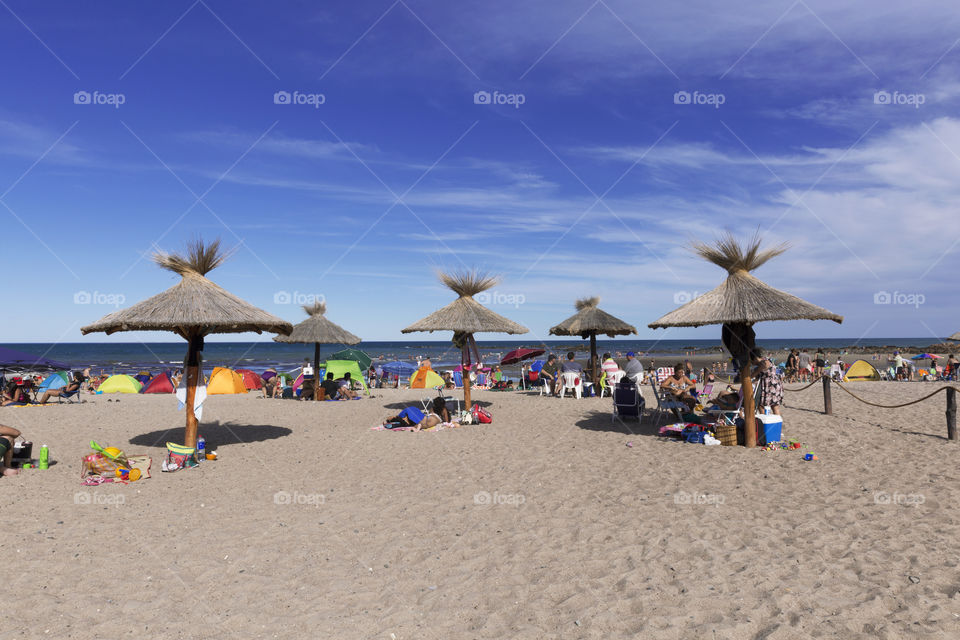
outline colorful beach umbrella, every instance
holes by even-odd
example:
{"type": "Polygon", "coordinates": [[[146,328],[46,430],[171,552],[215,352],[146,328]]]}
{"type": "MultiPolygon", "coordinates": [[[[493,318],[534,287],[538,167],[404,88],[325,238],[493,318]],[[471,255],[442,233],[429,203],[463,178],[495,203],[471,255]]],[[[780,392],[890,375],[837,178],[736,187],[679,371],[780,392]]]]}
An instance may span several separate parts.
{"type": "Polygon", "coordinates": [[[81,328],[82,335],[97,331],[109,334],[121,331],[172,331],[188,342],[186,362],[186,425],[184,443],[187,447],[196,447],[198,423],[194,409],[197,385],[201,375],[199,354],[203,349],[204,337],[212,333],[260,333],[264,331],[288,334],[293,330],[291,324],[250,304],[220,287],[204,276],[223,263],[228,256],[220,251],[220,240],[207,244],[199,240],[189,243],[186,255],[156,253],[153,258],[158,265],[181,276],[181,281],[169,289],[129,308],[111,313],[94,323],[81,328]]]}
{"type": "Polygon", "coordinates": [[[0,347],[0,370],[17,372],[24,371],[51,371],[69,369],[70,365],[39,356],[12,349],[0,347]]]}
{"type": "Polygon", "coordinates": [[[927,359],[938,359],[942,357],[934,354],[927,353],[923,353],[915,356],[911,358],[912,360],[927,359]]]}

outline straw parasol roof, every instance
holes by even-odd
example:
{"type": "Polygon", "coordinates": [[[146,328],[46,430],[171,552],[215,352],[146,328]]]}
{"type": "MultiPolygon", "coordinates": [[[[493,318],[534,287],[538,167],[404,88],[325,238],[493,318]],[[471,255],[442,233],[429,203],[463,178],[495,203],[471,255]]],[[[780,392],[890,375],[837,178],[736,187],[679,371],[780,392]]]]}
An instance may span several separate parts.
{"type": "Polygon", "coordinates": [[[719,286],[649,324],[649,328],[662,328],[679,326],[699,326],[711,324],[743,323],[750,325],[758,322],[805,319],[814,320],[827,319],[841,324],[843,317],[764,283],[749,273],[786,250],[784,245],[760,251],[760,239],[757,235],[742,248],[729,232],[717,241],[715,245],[695,244],[693,250],[701,257],[727,270],[728,278],[719,286]]]}
{"type": "Polygon", "coordinates": [[[362,342],[360,338],[331,321],[325,317],[326,303],[322,301],[317,301],[312,304],[303,306],[304,311],[308,314],[308,318],[294,326],[292,332],[288,335],[279,335],[274,337],[274,341],[289,343],[310,343],[354,345],[362,342]]]}
{"type": "Polygon", "coordinates": [[[220,252],[219,240],[205,246],[201,241],[191,243],[186,256],[162,253],[155,254],[153,258],[158,265],[182,276],[180,282],[163,292],[128,308],[110,313],[94,323],[81,328],[82,334],[101,332],[108,334],[123,331],[172,331],[184,337],[214,333],[270,332],[289,333],[292,329],[291,324],[242,300],[205,277],[208,272],[222,264],[230,255],[220,252]]]}
{"type": "Polygon", "coordinates": [[[637,334],[636,328],[598,308],[599,297],[591,297],[577,300],[574,305],[578,312],[549,330],[550,335],[572,336],[578,335],[585,339],[591,335],[604,334],[612,338],[619,335],[637,334]]]}
{"type": "Polygon", "coordinates": [[[528,329],[486,308],[472,297],[496,285],[499,280],[495,277],[473,271],[449,274],[438,273],[439,280],[459,296],[455,301],[406,328],[402,329],[401,333],[444,331],[451,331],[462,334],[485,332],[516,334],[528,333],[528,329]]]}

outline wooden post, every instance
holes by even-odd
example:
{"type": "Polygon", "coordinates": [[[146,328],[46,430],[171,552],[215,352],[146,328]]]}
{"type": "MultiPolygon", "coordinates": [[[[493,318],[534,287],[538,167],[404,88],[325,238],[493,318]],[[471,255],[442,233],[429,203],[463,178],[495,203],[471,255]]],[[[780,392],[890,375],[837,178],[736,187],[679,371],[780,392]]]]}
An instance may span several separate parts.
{"type": "Polygon", "coordinates": [[[590,334],[591,365],[591,380],[593,384],[593,388],[595,392],[599,387],[599,383],[597,365],[597,359],[598,359],[596,347],[596,336],[595,332],[590,334]]]}
{"type": "Polygon", "coordinates": [[[203,340],[202,336],[192,336],[188,341],[187,369],[183,374],[187,376],[186,389],[186,423],[184,445],[188,447],[196,447],[198,432],[198,422],[194,410],[196,391],[201,373],[199,369],[198,352],[203,340]]]}
{"type": "Polygon", "coordinates": [[[470,390],[470,372],[464,367],[462,367],[462,376],[464,392],[464,400],[465,410],[469,412],[472,408],[470,390]]]}
{"type": "Polygon", "coordinates": [[[948,439],[952,441],[957,441],[956,417],[957,411],[956,390],[951,387],[947,389],[947,407],[946,412],[948,439]]]}
{"type": "Polygon", "coordinates": [[[827,415],[832,415],[831,379],[829,375],[822,375],[823,386],[824,406],[824,413],[827,415]]]}
{"type": "Polygon", "coordinates": [[[316,401],[320,400],[319,395],[319,385],[320,387],[319,379],[320,375],[319,362],[320,344],[315,342],[314,365],[314,400],[316,401]]]}
{"type": "Polygon", "coordinates": [[[756,413],[749,360],[749,354],[742,359],[746,362],[741,364],[741,384],[743,395],[744,421],[745,422],[744,429],[745,445],[748,449],[757,447],[756,413]]]}

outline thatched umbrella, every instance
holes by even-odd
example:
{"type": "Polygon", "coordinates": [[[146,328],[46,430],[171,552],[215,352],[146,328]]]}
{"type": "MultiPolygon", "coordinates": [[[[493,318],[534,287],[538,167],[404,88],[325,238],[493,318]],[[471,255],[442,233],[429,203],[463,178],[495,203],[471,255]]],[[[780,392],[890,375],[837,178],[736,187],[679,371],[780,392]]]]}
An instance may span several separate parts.
{"type": "Polygon", "coordinates": [[[169,289],[129,308],[111,313],[94,323],[81,328],[82,334],[101,332],[109,334],[121,331],[173,331],[188,341],[185,446],[195,447],[197,438],[197,421],[194,411],[195,393],[200,376],[198,354],[203,348],[204,336],[213,333],[277,332],[287,334],[292,330],[291,324],[248,303],[207,279],[206,274],[223,263],[228,256],[220,251],[220,240],[215,241],[207,245],[199,240],[189,243],[186,255],[156,253],[153,258],[158,265],[181,276],[182,280],[169,289]]]}
{"type": "Polygon", "coordinates": [[[463,370],[464,402],[467,411],[471,409],[469,373],[467,369],[471,364],[471,351],[480,365],[480,357],[473,334],[483,332],[518,334],[528,333],[528,329],[484,307],[472,297],[498,284],[498,278],[475,271],[448,274],[438,273],[439,280],[459,296],[455,301],[404,329],[401,333],[444,331],[454,331],[453,342],[461,351],[463,370]]]}
{"type": "Polygon", "coordinates": [[[326,306],[325,301],[317,301],[312,304],[303,306],[304,311],[308,314],[308,318],[293,327],[293,331],[287,336],[279,335],[274,337],[274,341],[289,343],[313,343],[315,347],[314,360],[314,400],[319,399],[319,358],[320,344],[337,344],[354,345],[360,343],[361,339],[338,325],[325,318],[326,306]]]}
{"type": "Polygon", "coordinates": [[[755,410],[750,372],[750,352],[754,347],[755,336],[752,326],[756,322],[806,319],[813,320],[828,319],[841,324],[843,317],[765,284],[749,273],[785,251],[787,246],[783,245],[760,251],[761,240],[757,234],[742,248],[731,233],[726,233],[713,245],[695,243],[693,249],[699,256],[727,270],[728,278],[719,286],[648,325],[651,329],[681,326],[694,327],[711,324],[722,324],[722,339],[724,345],[735,359],[740,369],[745,419],[745,440],[748,447],[756,446],[755,410]]]}
{"type": "Polygon", "coordinates": [[[597,334],[604,334],[612,338],[619,335],[637,334],[636,328],[598,308],[599,297],[591,297],[577,300],[575,306],[577,313],[549,330],[549,334],[553,335],[568,336],[579,335],[582,339],[590,338],[591,361],[591,373],[594,384],[598,383],[596,339],[597,334]]]}

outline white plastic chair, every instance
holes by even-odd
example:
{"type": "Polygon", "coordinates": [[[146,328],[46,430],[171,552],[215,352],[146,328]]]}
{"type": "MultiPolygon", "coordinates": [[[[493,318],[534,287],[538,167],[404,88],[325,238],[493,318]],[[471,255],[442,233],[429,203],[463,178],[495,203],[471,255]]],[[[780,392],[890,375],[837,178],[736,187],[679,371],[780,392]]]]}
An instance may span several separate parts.
{"type": "Polygon", "coordinates": [[[573,390],[577,399],[582,398],[582,374],[574,372],[562,372],[562,383],[560,391],[560,397],[563,398],[566,390],[571,389],[573,390]]]}
{"type": "Polygon", "coordinates": [[[609,392],[612,397],[613,393],[613,389],[621,380],[626,374],[621,369],[611,374],[606,375],[601,386],[600,398],[602,398],[605,392],[609,392]]]}

